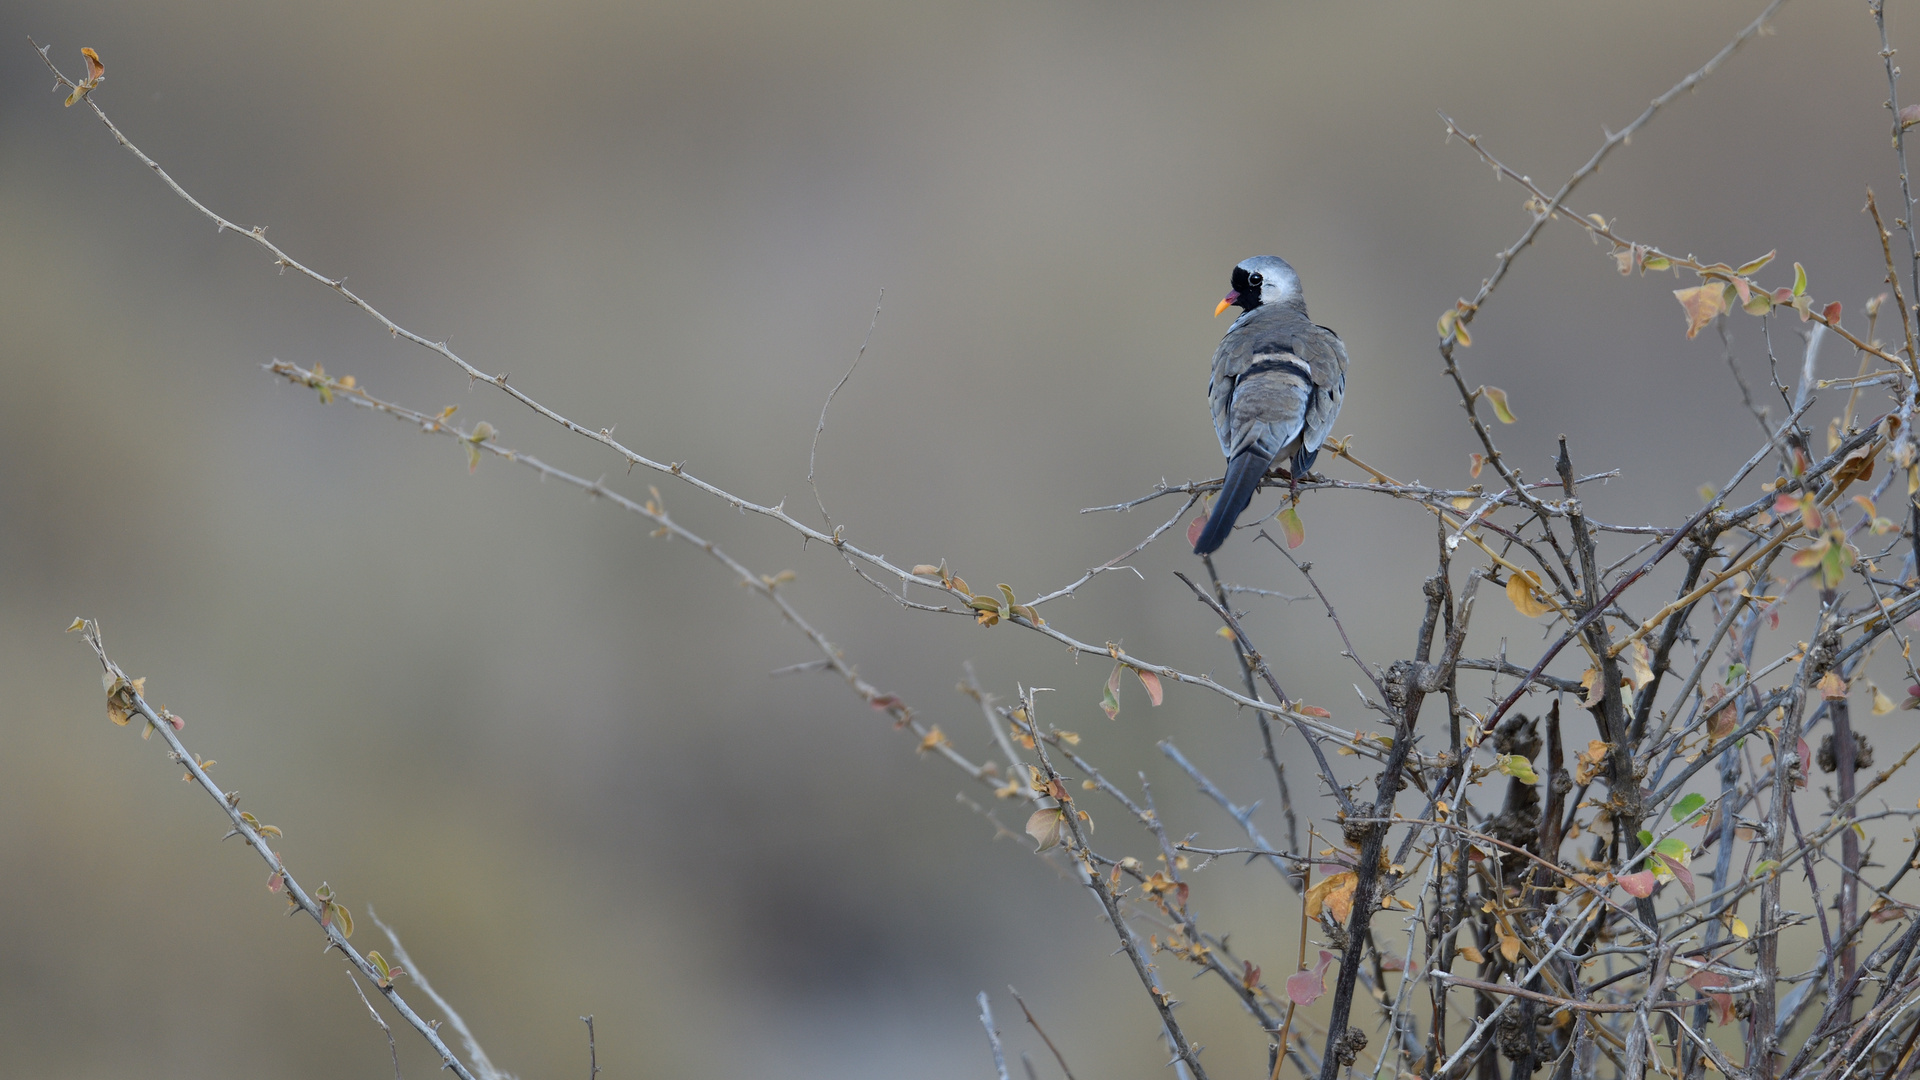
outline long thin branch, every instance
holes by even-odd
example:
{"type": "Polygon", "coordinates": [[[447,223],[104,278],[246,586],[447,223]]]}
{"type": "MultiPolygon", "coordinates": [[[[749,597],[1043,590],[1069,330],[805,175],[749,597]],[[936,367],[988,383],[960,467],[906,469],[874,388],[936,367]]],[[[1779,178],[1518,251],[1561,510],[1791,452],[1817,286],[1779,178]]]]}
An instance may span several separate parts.
{"type": "Polygon", "coordinates": [[[288,900],[317,923],[331,948],[339,950],[349,963],[378,988],[395,1010],[434,1049],[444,1067],[463,1080],[490,1080],[475,1075],[441,1039],[435,1027],[419,1016],[386,977],[347,940],[331,898],[318,900],[300,885],[268,843],[262,829],[254,824],[251,814],[238,810],[239,797],[220,788],[203,768],[199,757],[189,752],[178,735],[171,714],[155,709],[121,668],[107,656],[98,626],[91,620],[80,620],[79,631],[102,665],[110,698],[117,698],[131,712],[143,719],[149,730],[156,731],[191,778],[218,804],[235,832],[262,857],[270,872],[270,881],[285,889],[288,900]]]}

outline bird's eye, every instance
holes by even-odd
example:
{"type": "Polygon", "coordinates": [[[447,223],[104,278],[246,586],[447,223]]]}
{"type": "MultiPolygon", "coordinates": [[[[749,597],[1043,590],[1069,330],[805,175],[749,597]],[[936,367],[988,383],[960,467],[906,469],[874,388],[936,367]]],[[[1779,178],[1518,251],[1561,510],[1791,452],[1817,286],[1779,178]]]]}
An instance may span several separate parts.
{"type": "Polygon", "coordinates": [[[1249,275],[1249,283],[1254,286],[1258,286],[1262,284],[1263,278],[1260,273],[1256,272],[1249,275]]]}

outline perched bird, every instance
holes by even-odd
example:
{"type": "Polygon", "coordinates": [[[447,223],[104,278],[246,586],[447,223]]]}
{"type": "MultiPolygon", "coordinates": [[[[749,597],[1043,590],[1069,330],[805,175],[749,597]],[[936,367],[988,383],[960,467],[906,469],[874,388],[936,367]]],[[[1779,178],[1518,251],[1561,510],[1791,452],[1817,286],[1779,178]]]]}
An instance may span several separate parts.
{"type": "Polygon", "coordinates": [[[1347,354],[1337,334],[1309,319],[1297,272],[1278,256],[1256,256],[1238,264],[1232,274],[1232,289],[1214,310],[1216,316],[1232,305],[1243,310],[1215,351],[1208,396],[1215,428],[1228,463],[1224,483],[1205,527],[1194,545],[1195,554],[1208,555],[1219,548],[1274,463],[1287,462],[1291,486],[1307,473],[1333,425],[1343,401],[1347,354]]]}

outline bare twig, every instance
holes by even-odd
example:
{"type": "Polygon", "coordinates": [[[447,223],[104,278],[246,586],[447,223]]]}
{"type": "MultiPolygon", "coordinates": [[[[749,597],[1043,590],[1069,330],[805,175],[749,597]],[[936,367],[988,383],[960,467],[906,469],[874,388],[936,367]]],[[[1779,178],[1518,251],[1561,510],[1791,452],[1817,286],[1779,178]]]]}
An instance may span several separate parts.
{"type": "Polygon", "coordinates": [[[1074,1080],[1073,1075],[1062,1054],[1039,1024],[1032,1011],[1013,987],[1009,986],[1009,990],[1021,1007],[1026,1018],[1055,1057],[1067,1080],[1074,1080]]]}
{"type": "Polygon", "coordinates": [[[809,452],[809,467],[807,479],[827,527],[832,527],[832,520],[822,500],[815,481],[815,462],[819,437],[824,432],[828,411],[832,401],[839,391],[850,379],[864,355],[880,315],[884,294],[884,287],[877,298],[875,311],[868,330],[849,369],[830,391],[823,405],[815,432],[810,443],[809,452]]]}
{"type": "Polygon", "coordinates": [[[998,1080],[1010,1080],[998,1032],[994,1022],[988,996],[984,990],[976,996],[981,1011],[979,1018],[987,1034],[998,1080]]]}
{"type": "Polygon", "coordinates": [[[380,1016],[365,995],[353,970],[349,969],[345,973],[356,992],[368,1010],[372,1019],[380,1027],[388,1042],[394,1070],[395,1080],[401,1080],[401,1069],[397,1054],[397,1046],[390,1027],[380,1016]]]}
{"type": "Polygon", "coordinates": [[[588,1037],[590,1061],[590,1075],[589,1080],[595,1080],[600,1069],[597,1064],[597,1050],[595,1044],[594,1019],[592,1015],[587,1015],[580,1018],[586,1026],[588,1037]]]}

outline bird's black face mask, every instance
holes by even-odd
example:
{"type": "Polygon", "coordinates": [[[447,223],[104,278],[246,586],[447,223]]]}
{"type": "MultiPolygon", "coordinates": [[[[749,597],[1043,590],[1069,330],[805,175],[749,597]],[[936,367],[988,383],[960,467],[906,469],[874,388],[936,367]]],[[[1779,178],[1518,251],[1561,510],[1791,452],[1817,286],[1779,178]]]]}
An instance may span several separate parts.
{"type": "Polygon", "coordinates": [[[1248,313],[1261,305],[1262,284],[1252,280],[1248,271],[1241,267],[1236,267],[1231,276],[1231,283],[1234,296],[1230,303],[1248,313]]]}

